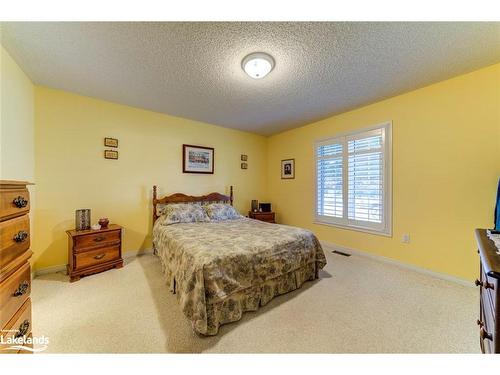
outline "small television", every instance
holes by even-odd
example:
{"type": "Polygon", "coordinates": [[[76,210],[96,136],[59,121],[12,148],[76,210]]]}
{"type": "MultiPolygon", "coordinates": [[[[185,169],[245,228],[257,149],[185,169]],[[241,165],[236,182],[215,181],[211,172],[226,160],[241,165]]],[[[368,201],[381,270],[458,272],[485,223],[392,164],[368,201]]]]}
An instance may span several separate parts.
{"type": "Polygon", "coordinates": [[[271,203],[259,203],[259,210],[262,212],[271,212],[271,203]]]}

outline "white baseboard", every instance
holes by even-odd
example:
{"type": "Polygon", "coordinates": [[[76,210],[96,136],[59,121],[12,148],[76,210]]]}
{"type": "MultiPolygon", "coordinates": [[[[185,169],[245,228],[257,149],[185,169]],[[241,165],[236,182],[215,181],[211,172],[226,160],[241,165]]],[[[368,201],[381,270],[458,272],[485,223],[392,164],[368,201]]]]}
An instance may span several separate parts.
{"type": "MultiPolygon", "coordinates": [[[[58,265],[40,269],[38,269],[32,272],[32,279],[38,276],[49,274],[57,273],[63,271],[66,275],[66,264],[58,265]]],[[[122,253],[122,258],[127,259],[138,256],[148,254],[153,254],[153,249],[145,249],[143,250],[128,251],[122,253]]]]}
{"type": "Polygon", "coordinates": [[[41,269],[34,270],[32,273],[33,273],[33,278],[37,277],[38,276],[49,274],[56,273],[63,271],[66,273],[66,264],[62,265],[58,265],[45,268],[41,269]]]}
{"type": "Polygon", "coordinates": [[[466,280],[453,276],[446,274],[433,271],[420,267],[406,263],[390,258],[378,255],[364,251],[356,249],[349,248],[342,246],[330,243],[323,241],[319,241],[325,249],[332,251],[336,250],[342,252],[364,257],[372,259],[378,261],[394,265],[402,268],[411,270],[420,273],[444,280],[453,282],[464,286],[471,287],[475,287],[473,281],[466,280]]]}
{"type": "Polygon", "coordinates": [[[151,249],[145,249],[141,250],[136,250],[123,252],[122,255],[123,259],[125,259],[148,254],[153,254],[153,250],[151,249]]]}

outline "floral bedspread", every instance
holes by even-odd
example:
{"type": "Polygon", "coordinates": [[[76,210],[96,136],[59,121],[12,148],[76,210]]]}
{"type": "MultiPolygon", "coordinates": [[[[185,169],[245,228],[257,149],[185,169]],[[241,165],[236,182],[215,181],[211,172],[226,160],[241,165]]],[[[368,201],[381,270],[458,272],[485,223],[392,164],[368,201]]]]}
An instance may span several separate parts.
{"type": "Polygon", "coordinates": [[[210,334],[210,329],[207,325],[207,310],[207,305],[216,305],[246,289],[258,286],[296,270],[313,267],[317,271],[326,265],[326,258],[318,240],[312,232],[304,229],[282,225],[266,223],[246,218],[214,222],[192,223],[182,223],[165,225],[159,217],[153,229],[153,243],[161,260],[164,272],[171,289],[176,293],[184,314],[191,320],[195,331],[202,334],[210,334]]]}

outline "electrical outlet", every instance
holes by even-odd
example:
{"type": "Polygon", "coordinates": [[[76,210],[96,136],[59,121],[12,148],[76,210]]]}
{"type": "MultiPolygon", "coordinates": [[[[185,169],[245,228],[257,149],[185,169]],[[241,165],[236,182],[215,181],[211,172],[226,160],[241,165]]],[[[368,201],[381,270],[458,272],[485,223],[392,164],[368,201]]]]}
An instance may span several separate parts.
{"type": "Polygon", "coordinates": [[[402,238],[402,242],[407,244],[410,243],[410,234],[403,234],[402,238]]]}

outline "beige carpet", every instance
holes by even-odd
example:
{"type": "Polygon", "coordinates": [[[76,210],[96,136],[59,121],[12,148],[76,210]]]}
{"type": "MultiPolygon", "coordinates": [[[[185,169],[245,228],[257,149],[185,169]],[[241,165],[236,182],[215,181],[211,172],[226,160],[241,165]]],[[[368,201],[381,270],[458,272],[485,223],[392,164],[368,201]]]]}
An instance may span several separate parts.
{"type": "Polygon", "coordinates": [[[216,337],[200,337],[192,332],[190,325],[181,312],[175,298],[163,283],[158,259],[151,254],[129,259],[123,269],[108,271],[70,284],[64,274],[44,275],[34,280],[32,295],[34,328],[35,335],[47,335],[50,341],[47,353],[138,352],[142,353],[161,352],[273,353],[280,352],[373,353],[429,352],[479,352],[478,331],[476,321],[479,301],[477,290],[358,256],[345,257],[327,253],[328,263],[319,280],[307,283],[301,289],[277,298],[257,312],[249,312],[238,322],[223,326],[216,337]]]}

